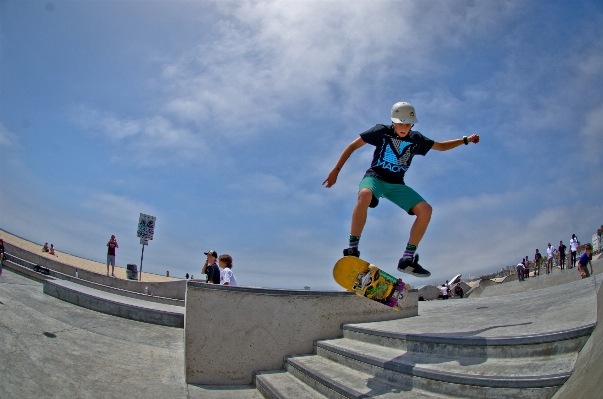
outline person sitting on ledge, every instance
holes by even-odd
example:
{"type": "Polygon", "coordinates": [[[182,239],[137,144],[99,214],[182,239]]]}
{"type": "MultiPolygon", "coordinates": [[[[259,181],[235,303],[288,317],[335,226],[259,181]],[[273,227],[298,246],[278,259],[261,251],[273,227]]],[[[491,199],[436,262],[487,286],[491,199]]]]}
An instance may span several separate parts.
{"type": "Polygon", "coordinates": [[[42,249],[43,252],[49,252],[48,243],[45,243],[42,249]]]}
{"type": "Polygon", "coordinates": [[[52,243],[50,246],[50,249],[48,250],[49,254],[57,256],[55,254],[55,252],[54,247],[52,243]]]}

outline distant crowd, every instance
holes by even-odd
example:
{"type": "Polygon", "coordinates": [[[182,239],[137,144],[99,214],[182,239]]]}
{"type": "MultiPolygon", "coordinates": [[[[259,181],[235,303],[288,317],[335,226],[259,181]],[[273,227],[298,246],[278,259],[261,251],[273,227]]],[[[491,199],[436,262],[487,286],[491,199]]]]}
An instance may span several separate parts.
{"type": "Polygon", "coordinates": [[[536,248],[532,262],[527,255],[516,267],[516,273],[520,282],[530,277],[530,270],[532,273],[532,277],[539,276],[542,270],[547,274],[551,273],[554,267],[558,267],[560,270],[569,269],[577,268],[582,278],[588,277],[593,273],[592,268],[592,245],[589,243],[581,245],[575,234],[572,234],[572,238],[569,242],[569,253],[567,246],[560,240],[559,247],[555,247],[548,243],[545,256],[536,248]],[[587,267],[590,266],[590,273],[587,267]],[[580,257],[577,256],[582,253],[580,257]]]}

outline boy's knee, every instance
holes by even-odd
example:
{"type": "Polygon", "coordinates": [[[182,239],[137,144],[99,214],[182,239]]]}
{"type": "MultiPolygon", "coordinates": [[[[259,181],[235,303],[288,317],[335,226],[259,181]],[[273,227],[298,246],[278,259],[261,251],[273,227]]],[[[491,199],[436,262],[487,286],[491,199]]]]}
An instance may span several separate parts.
{"type": "Polygon", "coordinates": [[[416,215],[420,217],[431,217],[432,211],[432,207],[426,202],[420,202],[420,203],[416,205],[411,209],[415,215],[416,215]]]}
{"type": "Polygon", "coordinates": [[[359,191],[358,196],[358,203],[362,205],[367,207],[369,206],[371,202],[373,197],[373,193],[370,189],[366,188],[364,188],[359,191]]]}

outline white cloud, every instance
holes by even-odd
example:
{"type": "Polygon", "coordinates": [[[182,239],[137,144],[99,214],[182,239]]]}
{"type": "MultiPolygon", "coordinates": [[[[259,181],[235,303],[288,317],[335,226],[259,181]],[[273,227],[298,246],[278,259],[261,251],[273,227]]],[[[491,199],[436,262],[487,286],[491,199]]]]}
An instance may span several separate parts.
{"type": "Polygon", "coordinates": [[[7,129],[0,121],[0,147],[7,147],[11,146],[15,144],[17,139],[15,134],[7,129]]]}
{"type": "Polygon", "coordinates": [[[182,120],[200,124],[209,120],[220,125],[245,123],[248,132],[287,120],[288,116],[297,116],[300,106],[319,114],[325,107],[339,109],[351,115],[357,112],[348,104],[355,104],[365,91],[379,85],[391,85],[393,79],[400,83],[402,78],[421,76],[437,68],[432,59],[435,49],[442,44],[456,46],[473,35],[490,35],[516,12],[511,2],[479,3],[447,2],[438,3],[410,2],[274,2],[221,3],[224,14],[231,17],[216,24],[216,35],[194,49],[186,50],[180,58],[164,67],[165,84],[172,88],[172,98],[166,102],[166,110],[182,120]]]}
{"type": "Polygon", "coordinates": [[[133,159],[140,163],[151,163],[157,161],[157,157],[149,158],[149,154],[157,155],[162,154],[159,158],[182,158],[191,159],[206,151],[207,145],[201,135],[197,134],[186,128],[175,126],[171,120],[159,115],[139,119],[119,118],[109,113],[81,106],[73,111],[73,120],[82,128],[108,138],[115,143],[124,143],[140,151],[133,153],[133,159]]]}
{"type": "Polygon", "coordinates": [[[585,159],[589,159],[597,164],[601,157],[601,150],[603,147],[603,103],[598,107],[593,109],[586,113],[585,123],[580,132],[582,135],[584,153],[583,156],[585,159]]]}

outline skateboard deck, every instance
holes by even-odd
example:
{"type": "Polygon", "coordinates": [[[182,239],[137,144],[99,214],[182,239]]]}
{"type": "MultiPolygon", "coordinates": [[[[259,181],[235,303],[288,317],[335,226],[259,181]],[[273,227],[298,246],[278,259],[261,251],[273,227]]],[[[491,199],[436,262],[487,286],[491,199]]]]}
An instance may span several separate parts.
{"type": "Polygon", "coordinates": [[[399,304],[407,293],[411,288],[409,284],[405,283],[400,279],[385,273],[376,266],[354,256],[346,256],[337,261],[333,270],[333,275],[336,282],[347,290],[390,307],[396,310],[400,310],[399,304]]]}

